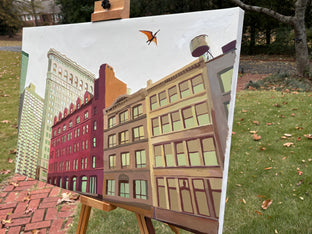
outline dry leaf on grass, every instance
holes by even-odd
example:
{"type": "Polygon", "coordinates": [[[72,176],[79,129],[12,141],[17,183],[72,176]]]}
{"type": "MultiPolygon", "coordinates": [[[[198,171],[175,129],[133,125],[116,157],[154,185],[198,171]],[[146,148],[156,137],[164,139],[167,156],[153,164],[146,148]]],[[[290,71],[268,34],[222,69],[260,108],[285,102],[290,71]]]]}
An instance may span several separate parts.
{"type": "Polygon", "coordinates": [[[253,140],[257,141],[261,140],[261,136],[256,134],[253,134],[252,139],[253,137],[253,140]]]}
{"type": "Polygon", "coordinates": [[[4,123],[7,124],[11,122],[8,120],[5,120],[1,121],[1,123],[4,123]]]}
{"type": "Polygon", "coordinates": [[[288,147],[289,147],[295,144],[291,142],[286,142],[288,143],[284,143],[283,146],[288,147]]]}
{"type": "Polygon", "coordinates": [[[14,161],[14,160],[9,158],[8,161],[8,163],[13,163],[14,161]]]}
{"type": "Polygon", "coordinates": [[[263,207],[261,208],[265,210],[272,204],[273,200],[268,199],[264,201],[263,202],[261,207],[263,207]]]}
{"type": "Polygon", "coordinates": [[[312,134],[305,134],[304,137],[309,138],[307,139],[312,139],[312,134]]]}
{"type": "Polygon", "coordinates": [[[0,174],[7,174],[11,172],[12,171],[8,170],[2,169],[4,170],[0,171],[0,174]]]}
{"type": "Polygon", "coordinates": [[[17,149],[12,149],[14,150],[10,150],[9,153],[12,154],[16,154],[17,153],[17,149]]]}
{"type": "Polygon", "coordinates": [[[254,121],[252,122],[256,125],[259,125],[261,123],[258,121],[254,121]]]}
{"type": "Polygon", "coordinates": [[[258,213],[256,214],[263,215],[261,212],[257,211],[254,212],[258,213]]]}
{"type": "Polygon", "coordinates": [[[272,167],[268,167],[263,170],[268,170],[272,169],[272,167]]]}

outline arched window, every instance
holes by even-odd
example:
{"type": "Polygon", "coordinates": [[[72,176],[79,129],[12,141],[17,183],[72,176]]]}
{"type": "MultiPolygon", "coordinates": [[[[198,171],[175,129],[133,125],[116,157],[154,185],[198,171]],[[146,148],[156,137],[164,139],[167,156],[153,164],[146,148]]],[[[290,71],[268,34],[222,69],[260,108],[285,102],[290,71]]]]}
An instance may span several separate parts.
{"type": "Polygon", "coordinates": [[[65,189],[67,189],[68,191],[69,187],[69,179],[70,178],[66,177],[65,182],[65,189]]]}
{"type": "Polygon", "coordinates": [[[55,62],[53,65],[53,73],[56,73],[57,66],[55,62]]]}
{"type": "Polygon", "coordinates": [[[77,188],[76,185],[77,180],[76,182],[77,178],[75,177],[73,177],[72,180],[72,190],[75,191],[76,191],[77,188]]]}
{"type": "Polygon", "coordinates": [[[81,181],[81,192],[87,192],[87,176],[82,176],[81,181]]]}
{"type": "Polygon", "coordinates": [[[85,90],[88,91],[88,84],[86,82],[85,84],[84,87],[85,85],[85,90]]]}
{"type": "Polygon", "coordinates": [[[58,71],[58,76],[61,77],[62,77],[62,68],[59,68],[58,71]]]}
{"type": "Polygon", "coordinates": [[[68,79],[68,73],[66,69],[64,72],[64,79],[67,83],[68,79]]]}
{"type": "Polygon", "coordinates": [[[63,182],[61,177],[59,180],[59,187],[63,188],[61,187],[63,187],[62,182],[63,182]]]}
{"type": "Polygon", "coordinates": [[[72,84],[73,84],[73,74],[70,74],[69,83],[72,84]]]}
{"type": "Polygon", "coordinates": [[[79,90],[82,90],[83,86],[83,81],[81,79],[79,82],[79,90]]]}
{"type": "Polygon", "coordinates": [[[75,87],[78,87],[78,79],[79,78],[75,77],[75,87]]]}

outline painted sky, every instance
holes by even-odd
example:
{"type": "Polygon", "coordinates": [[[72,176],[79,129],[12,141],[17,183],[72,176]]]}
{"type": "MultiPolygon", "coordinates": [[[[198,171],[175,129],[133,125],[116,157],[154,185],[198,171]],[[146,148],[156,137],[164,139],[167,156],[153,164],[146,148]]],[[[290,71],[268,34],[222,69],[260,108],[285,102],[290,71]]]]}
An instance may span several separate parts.
{"type": "Polygon", "coordinates": [[[44,97],[46,75],[48,64],[47,53],[51,47],[55,49],[97,76],[100,65],[106,63],[113,67],[117,78],[127,83],[128,87],[134,92],[141,88],[146,87],[146,81],[151,79],[155,82],[195,60],[190,51],[190,41],[195,37],[202,34],[207,34],[211,53],[215,56],[222,54],[221,48],[225,43],[242,38],[239,34],[243,22],[242,11],[238,8],[178,14],[157,16],[117,20],[52,26],[24,28],[22,50],[29,54],[29,60],[26,81],[26,87],[31,82],[36,85],[36,91],[40,96],[44,97]],[[138,30],[159,31],[157,35],[158,45],[146,43],[147,37],[138,30]]]}

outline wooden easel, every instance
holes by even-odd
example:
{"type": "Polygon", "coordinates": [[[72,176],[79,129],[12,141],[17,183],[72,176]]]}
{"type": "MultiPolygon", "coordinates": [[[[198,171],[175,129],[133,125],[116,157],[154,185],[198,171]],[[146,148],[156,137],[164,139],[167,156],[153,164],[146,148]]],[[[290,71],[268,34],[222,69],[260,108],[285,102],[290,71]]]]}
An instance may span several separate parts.
{"type": "MultiPolygon", "coordinates": [[[[131,211],[135,213],[140,231],[141,234],[156,234],[150,217],[152,217],[152,210],[144,210],[144,209],[122,204],[109,203],[102,200],[81,195],[80,197],[80,201],[82,205],[77,229],[75,234],[85,234],[87,229],[89,219],[91,210],[92,207],[101,210],[108,212],[113,210],[119,207],[131,211]]],[[[94,5],[94,12],[91,16],[91,22],[110,20],[115,19],[129,18],[130,14],[130,0],[110,0],[111,5],[110,9],[104,9],[101,5],[103,1],[96,1],[94,5]]],[[[178,234],[180,233],[178,228],[172,225],[168,224],[171,229],[174,233],[178,234]]]]}

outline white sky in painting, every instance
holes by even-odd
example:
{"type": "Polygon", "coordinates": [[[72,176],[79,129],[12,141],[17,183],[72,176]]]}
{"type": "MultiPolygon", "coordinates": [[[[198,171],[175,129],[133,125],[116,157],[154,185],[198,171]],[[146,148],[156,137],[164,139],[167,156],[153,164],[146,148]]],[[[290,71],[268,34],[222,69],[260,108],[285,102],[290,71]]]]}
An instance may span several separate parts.
{"type": "Polygon", "coordinates": [[[146,87],[146,80],[151,79],[155,82],[195,60],[190,51],[190,41],[195,37],[202,34],[208,34],[210,50],[213,56],[220,55],[222,46],[233,40],[237,40],[239,30],[242,25],[242,11],[238,8],[169,15],[136,18],[88,23],[27,28],[23,28],[23,41],[22,50],[29,54],[29,60],[26,81],[26,87],[31,82],[36,85],[36,92],[44,98],[46,73],[48,64],[47,53],[51,47],[55,49],[94,74],[97,78],[100,65],[106,63],[113,67],[117,78],[127,83],[128,87],[134,92],[141,88],[146,87]],[[160,31],[157,35],[158,45],[146,43],[147,37],[138,30],[160,31]]]}

